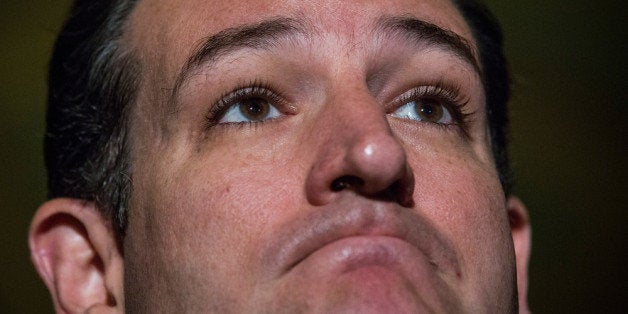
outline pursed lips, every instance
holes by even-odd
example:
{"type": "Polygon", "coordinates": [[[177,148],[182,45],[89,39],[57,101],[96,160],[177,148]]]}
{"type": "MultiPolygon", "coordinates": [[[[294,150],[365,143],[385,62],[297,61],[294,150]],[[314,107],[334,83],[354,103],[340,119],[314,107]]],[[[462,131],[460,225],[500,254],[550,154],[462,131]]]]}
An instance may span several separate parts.
{"type": "Polygon", "coordinates": [[[352,237],[366,236],[373,237],[377,236],[398,238],[409,243],[426,256],[430,264],[439,271],[452,276],[461,277],[461,272],[453,245],[431,224],[412,209],[402,207],[395,203],[352,198],[351,200],[317,208],[295,220],[289,222],[263,251],[262,256],[264,264],[271,267],[273,276],[281,276],[289,272],[315,252],[333,242],[352,237]]]}

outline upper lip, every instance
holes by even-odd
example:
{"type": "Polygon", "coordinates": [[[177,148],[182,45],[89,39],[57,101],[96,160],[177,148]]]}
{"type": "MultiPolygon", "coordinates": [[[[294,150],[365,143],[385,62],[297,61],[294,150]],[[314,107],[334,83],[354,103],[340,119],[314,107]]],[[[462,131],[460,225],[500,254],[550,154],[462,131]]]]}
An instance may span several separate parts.
{"type": "Polygon", "coordinates": [[[415,247],[427,257],[430,263],[440,270],[460,274],[457,257],[452,244],[427,220],[412,209],[402,207],[390,202],[376,202],[371,200],[363,202],[348,204],[337,204],[329,207],[317,208],[280,229],[279,234],[264,251],[264,261],[273,265],[279,275],[289,272],[302,261],[319,249],[333,242],[344,238],[356,236],[387,236],[402,239],[415,247]]]}

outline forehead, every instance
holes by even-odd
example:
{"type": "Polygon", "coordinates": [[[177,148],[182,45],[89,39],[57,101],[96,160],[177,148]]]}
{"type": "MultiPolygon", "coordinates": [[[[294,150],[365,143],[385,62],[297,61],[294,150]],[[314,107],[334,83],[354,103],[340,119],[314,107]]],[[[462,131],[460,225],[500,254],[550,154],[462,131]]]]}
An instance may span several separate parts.
{"type": "Polygon", "coordinates": [[[257,0],[249,1],[175,0],[141,0],[131,15],[125,39],[142,61],[149,75],[172,83],[185,60],[200,41],[225,29],[284,16],[311,25],[322,33],[349,34],[357,36],[381,16],[410,16],[436,25],[444,29],[452,31],[468,41],[473,46],[474,42],[470,30],[462,17],[450,1],[428,0],[358,1],[280,1],[257,0]]]}

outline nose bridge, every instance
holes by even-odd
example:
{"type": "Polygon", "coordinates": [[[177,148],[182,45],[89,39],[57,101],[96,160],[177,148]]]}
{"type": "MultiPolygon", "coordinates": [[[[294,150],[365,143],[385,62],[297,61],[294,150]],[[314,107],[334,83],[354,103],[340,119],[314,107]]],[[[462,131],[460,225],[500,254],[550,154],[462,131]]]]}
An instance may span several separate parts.
{"type": "Polygon", "coordinates": [[[386,118],[384,109],[372,95],[366,86],[346,86],[340,89],[336,89],[328,98],[324,106],[322,117],[325,121],[323,122],[333,133],[335,138],[340,140],[354,142],[360,138],[366,138],[379,135],[393,136],[386,118]]]}
{"type": "MultiPolygon", "coordinates": [[[[317,137],[318,147],[319,163],[326,164],[338,164],[356,159],[361,154],[372,156],[381,153],[375,148],[381,148],[382,144],[395,144],[397,140],[394,136],[386,118],[385,112],[382,106],[370,92],[365,84],[355,83],[347,83],[349,78],[341,81],[333,88],[329,88],[323,104],[316,120],[316,125],[313,129],[318,131],[311,135],[317,137]]],[[[342,168],[347,168],[349,164],[344,164],[342,168]]]]}
{"type": "Polygon", "coordinates": [[[315,129],[319,131],[314,135],[318,140],[316,156],[308,176],[306,188],[309,202],[320,206],[330,202],[343,190],[349,187],[353,192],[370,197],[380,197],[384,194],[398,202],[407,203],[412,193],[408,188],[413,189],[413,181],[411,172],[407,163],[405,151],[391,130],[383,108],[364,83],[353,85],[344,84],[330,90],[323,105],[315,129]]]}

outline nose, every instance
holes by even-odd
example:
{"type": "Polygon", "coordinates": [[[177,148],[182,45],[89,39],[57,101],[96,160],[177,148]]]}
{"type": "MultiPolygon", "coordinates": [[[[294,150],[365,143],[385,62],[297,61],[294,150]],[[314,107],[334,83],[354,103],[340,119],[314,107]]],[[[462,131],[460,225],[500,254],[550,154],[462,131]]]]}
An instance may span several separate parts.
{"type": "Polygon", "coordinates": [[[336,97],[328,100],[318,118],[315,137],[318,149],[306,180],[306,192],[309,203],[316,205],[326,205],[343,193],[350,192],[369,198],[396,202],[405,207],[413,206],[414,175],[408,163],[407,156],[404,148],[391,130],[382,107],[367,90],[363,92],[354,92],[352,96],[336,97]]]}

